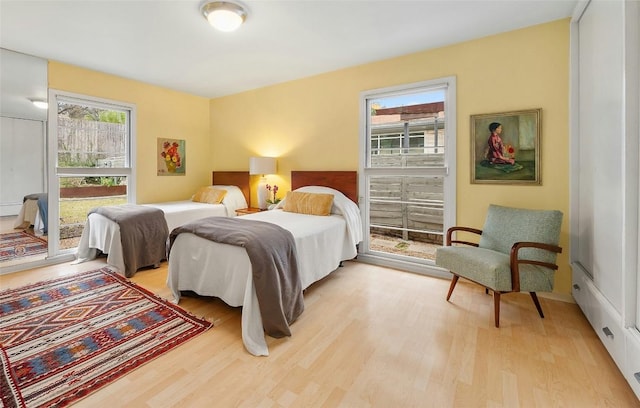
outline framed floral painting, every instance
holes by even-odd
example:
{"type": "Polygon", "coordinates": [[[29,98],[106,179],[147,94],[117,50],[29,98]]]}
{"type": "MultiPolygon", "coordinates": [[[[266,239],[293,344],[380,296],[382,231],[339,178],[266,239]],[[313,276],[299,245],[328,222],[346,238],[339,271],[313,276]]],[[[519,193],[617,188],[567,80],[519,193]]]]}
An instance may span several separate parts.
{"type": "Polygon", "coordinates": [[[163,176],[186,175],[186,155],[185,140],[158,138],[157,141],[157,175],[163,176]]]}
{"type": "Polygon", "coordinates": [[[471,115],[471,184],[530,184],[541,185],[540,172],[541,161],[540,154],[540,142],[541,108],[501,113],[471,115]]]}

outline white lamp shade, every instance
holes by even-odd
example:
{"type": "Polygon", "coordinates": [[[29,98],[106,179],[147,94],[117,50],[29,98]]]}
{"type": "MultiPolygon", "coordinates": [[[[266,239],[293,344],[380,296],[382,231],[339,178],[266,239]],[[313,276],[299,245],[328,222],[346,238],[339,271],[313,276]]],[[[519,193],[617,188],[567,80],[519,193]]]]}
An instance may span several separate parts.
{"type": "Polygon", "coordinates": [[[276,158],[272,157],[251,157],[249,167],[250,167],[249,171],[251,175],[257,175],[276,174],[276,158]]]}

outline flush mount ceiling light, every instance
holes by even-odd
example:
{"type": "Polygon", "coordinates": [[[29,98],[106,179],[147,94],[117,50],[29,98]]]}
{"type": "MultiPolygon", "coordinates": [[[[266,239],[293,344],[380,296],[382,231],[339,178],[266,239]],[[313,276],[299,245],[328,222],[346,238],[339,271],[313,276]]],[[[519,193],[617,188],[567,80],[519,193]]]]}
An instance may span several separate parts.
{"type": "Polygon", "coordinates": [[[246,10],[240,5],[234,2],[222,1],[215,1],[204,3],[201,8],[201,12],[211,25],[218,30],[228,32],[236,30],[245,21],[247,14],[246,10]]]}

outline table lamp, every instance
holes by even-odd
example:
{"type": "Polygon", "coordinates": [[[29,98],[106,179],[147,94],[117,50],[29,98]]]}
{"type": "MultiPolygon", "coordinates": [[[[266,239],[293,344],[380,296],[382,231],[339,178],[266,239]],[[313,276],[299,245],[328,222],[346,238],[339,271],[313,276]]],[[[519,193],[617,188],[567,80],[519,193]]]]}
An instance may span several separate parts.
{"type": "Polygon", "coordinates": [[[276,173],[276,158],[272,157],[251,157],[249,166],[250,168],[250,175],[260,175],[261,177],[257,188],[258,208],[262,209],[266,209],[268,205],[267,201],[268,193],[266,186],[267,180],[266,175],[276,173]]]}

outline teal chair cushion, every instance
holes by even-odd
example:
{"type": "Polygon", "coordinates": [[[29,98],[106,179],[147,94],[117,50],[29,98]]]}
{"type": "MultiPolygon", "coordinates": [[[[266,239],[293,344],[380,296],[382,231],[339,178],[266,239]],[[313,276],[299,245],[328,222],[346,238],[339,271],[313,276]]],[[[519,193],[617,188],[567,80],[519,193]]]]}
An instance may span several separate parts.
{"type": "MultiPolygon", "coordinates": [[[[556,210],[531,210],[490,205],[487,214],[478,247],[494,250],[509,255],[511,248],[515,242],[529,241],[555,245],[559,245],[559,240],[563,213],[556,210]]],[[[556,263],[556,253],[533,248],[527,248],[520,251],[520,258],[552,263],[556,263]]]]}
{"type": "Polygon", "coordinates": [[[483,248],[455,246],[447,246],[438,249],[436,255],[436,264],[457,274],[487,287],[498,290],[505,290],[501,288],[511,289],[511,279],[509,261],[509,256],[499,252],[483,248]]]}
{"type": "MultiPolygon", "coordinates": [[[[436,264],[458,275],[471,280],[493,290],[507,292],[512,290],[511,276],[509,255],[483,248],[455,246],[439,247],[436,254],[436,264]]],[[[524,292],[549,292],[553,290],[554,280],[554,270],[535,265],[520,265],[520,290],[524,292]]]]}

